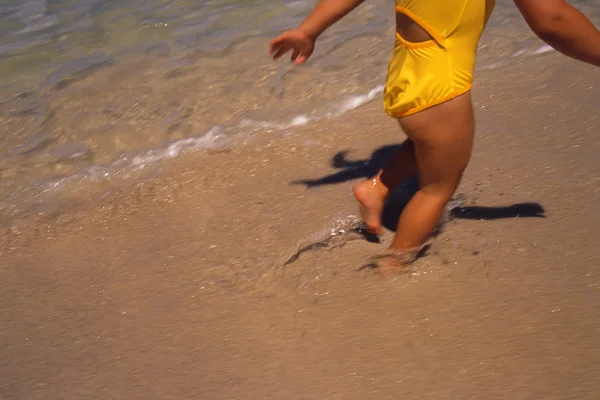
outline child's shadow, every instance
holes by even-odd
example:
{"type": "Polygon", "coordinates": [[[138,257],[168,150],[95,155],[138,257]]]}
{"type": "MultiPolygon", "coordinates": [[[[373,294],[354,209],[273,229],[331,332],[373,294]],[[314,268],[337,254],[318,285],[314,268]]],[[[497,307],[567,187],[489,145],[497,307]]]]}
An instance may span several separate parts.
{"type": "MultiPolygon", "coordinates": [[[[545,209],[538,203],[532,202],[524,203],[520,203],[504,206],[485,206],[463,205],[465,196],[460,193],[449,202],[446,220],[459,219],[484,220],[491,220],[511,218],[545,218],[545,209]]],[[[386,202],[382,217],[382,225],[391,231],[395,231],[398,220],[404,208],[418,189],[418,181],[416,176],[407,180],[394,190],[386,202]]]]}
{"type": "Polygon", "coordinates": [[[376,174],[379,169],[383,168],[395,154],[399,146],[397,145],[384,146],[374,151],[369,159],[359,160],[352,161],[346,158],[349,151],[342,151],[337,153],[332,159],[331,164],[333,168],[340,169],[340,171],[317,179],[308,179],[293,181],[292,184],[301,184],[305,185],[309,188],[317,186],[340,183],[360,178],[368,178],[376,174]]]}
{"type": "MultiPolygon", "coordinates": [[[[394,144],[380,148],[374,151],[369,159],[351,161],[347,159],[348,151],[338,152],[332,159],[332,166],[341,171],[315,179],[306,179],[292,182],[292,184],[305,184],[308,188],[317,186],[340,183],[361,178],[365,179],[373,176],[393,157],[399,146],[394,144]]],[[[492,220],[504,218],[545,218],[545,210],[539,203],[521,203],[497,207],[475,206],[465,206],[461,204],[461,200],[457,197],[450,202],[448,217],[452,218],[486,220],[492,220]]],[[[386,229],[395,231],[398,219],[405,206],[418,188],[417,179],[414,177],[406,181],[393,191],[386,203],[382,218],[382,223],[386,229]]]]}

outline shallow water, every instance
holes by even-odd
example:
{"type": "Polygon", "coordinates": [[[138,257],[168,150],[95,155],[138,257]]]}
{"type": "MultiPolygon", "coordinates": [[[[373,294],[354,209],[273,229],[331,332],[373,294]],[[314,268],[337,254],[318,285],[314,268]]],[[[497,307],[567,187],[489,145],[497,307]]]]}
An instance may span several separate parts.
{"type": "MultiPolygon", "coordinates": [[[[323,35],[310,62],[297,69],[284,60],[273,63],[266,54],[268,39],[282,30],[297,25],[310,11],[317,1],[221,1],[157,0],[129,1],[87,0],[81,1],[13,0],[0,2],[0,92],[0,124],[3,134],[0,140],[0,219],[6,219],[60,191],[77,196],[72,184],[102,183],[102,187],[110,187],[112,181],[133,176],[152,165],[187,151],[221,149],[247,142],[256,134],[293,133],[295,127],[326,118],[336,118],[361,105],[379,98],[393,38],[393,15],[391,2],[380,0],[369,1],[323,35]]],[[[478,69],[498,68],[519,58],[541,56],[551,50],[530,33],[511,1],[499,1],[480,46],[478,69]]],[[[600,21],[600,10],[590,1],[575,1],[576,5],[596,22],[600,21]]]]}

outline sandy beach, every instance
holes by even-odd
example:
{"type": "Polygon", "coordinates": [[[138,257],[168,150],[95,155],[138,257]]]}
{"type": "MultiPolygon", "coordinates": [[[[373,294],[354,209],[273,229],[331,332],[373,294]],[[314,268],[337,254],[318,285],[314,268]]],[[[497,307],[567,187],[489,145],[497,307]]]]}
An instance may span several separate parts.
{"type": "Polygon", "coordinates": [[[395,121],[385,115],[378,100],[339,117],[314,122],[289,133],[280,130],[254,137],[250,144],[217,151],[188,153],[164,165],[160,173],[140,181],[126,181],[110,190],[15,218],[0,229],[0,399],[347,399],[597,399],[600,395],[600,307],[599,190],[600,72],[551,52],[494,70],[479,71],[474,91],[478,131],[473,158],[446,223],[424,256],[396,280],[384,280],[364,265],[370,256],[384,250],[393,233],[394,221],[408,192],[400,193],[386,211],[386,233],[379,244],[357,234],[345,234],[333,246],[327,235],[338,220],[351,221],[357,210],[350,191],[353,183],[368,176],[404,138],[395,121]]]}

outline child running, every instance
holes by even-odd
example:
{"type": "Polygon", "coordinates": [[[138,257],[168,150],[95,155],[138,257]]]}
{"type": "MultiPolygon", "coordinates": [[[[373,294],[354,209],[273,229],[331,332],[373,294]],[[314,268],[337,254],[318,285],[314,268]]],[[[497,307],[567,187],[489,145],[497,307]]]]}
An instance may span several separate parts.
{"type": "MultiPolygon", "coordinates": [[[[475,129],[471,92],[478,42],[495,5],[495,0],[395,0],[396,39],[388,70],[383,97],[384,108],[387,114],[397,119],[407,138],[401,145],[393,159],[376,176],[355,186],[353,192],[360,205],[365,225],[374,234],[382,234],[381,220],[384,203],[389,193],[404,180],[417,173],[419,177],[419,189],[406,206],[399,218],[395,236],[387,253],[387,261],[379,266],[389,270],[401,268],[408,254],[415,254],[427,241],[442,217],[446,205],[457,189],[471,156],[475,129]]],[[[580,12],[562,0],[513,0],[534,33],[556,50],[571,57],[600,67],[600,31],[580,12]]],[[[365,0],[321,0],[312,12],[298,28],[286,31],[271,41],[269,52],[276,60],[291,50],[291,60],[297,65],[304,63],[312,54],[317,38],[328,28],[360,5],[365,0]]]]}

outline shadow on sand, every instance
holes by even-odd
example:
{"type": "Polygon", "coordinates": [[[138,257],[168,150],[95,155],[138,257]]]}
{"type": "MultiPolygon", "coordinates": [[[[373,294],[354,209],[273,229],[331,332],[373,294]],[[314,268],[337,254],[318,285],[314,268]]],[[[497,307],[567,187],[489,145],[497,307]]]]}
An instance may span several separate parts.
{"type": "MultiPolygon", "coordinates": [[[[386,165],[398,149],[399,145],[391,145],[381,147],[373,152],[370,158],[361,160],[350,160],[347,156],[349,151],[338,152],[332,159],[331,165],[340,171],[320,178],[295,181],[291,184],[303,184],[309,188],[345,182],[356,179],[366,179],[376,174],[379,169],[386,165]]],[[[545,218],[545,210],[539,203],[521,203],[504,206],[489,207],[485,206],[463,206],[459,195],[450,202],[447,218],[451,219],[492,220],[510,218],[545,218]]],[[[387,230],[395,231],[398,219],[406,204],[418,189],[417,176],[407,180],[394,190],[388,199],[382,215],[382,223],[387,230]]],[[[377,241],[372,236],[365,234],[368,241],[377,241]]]]}

